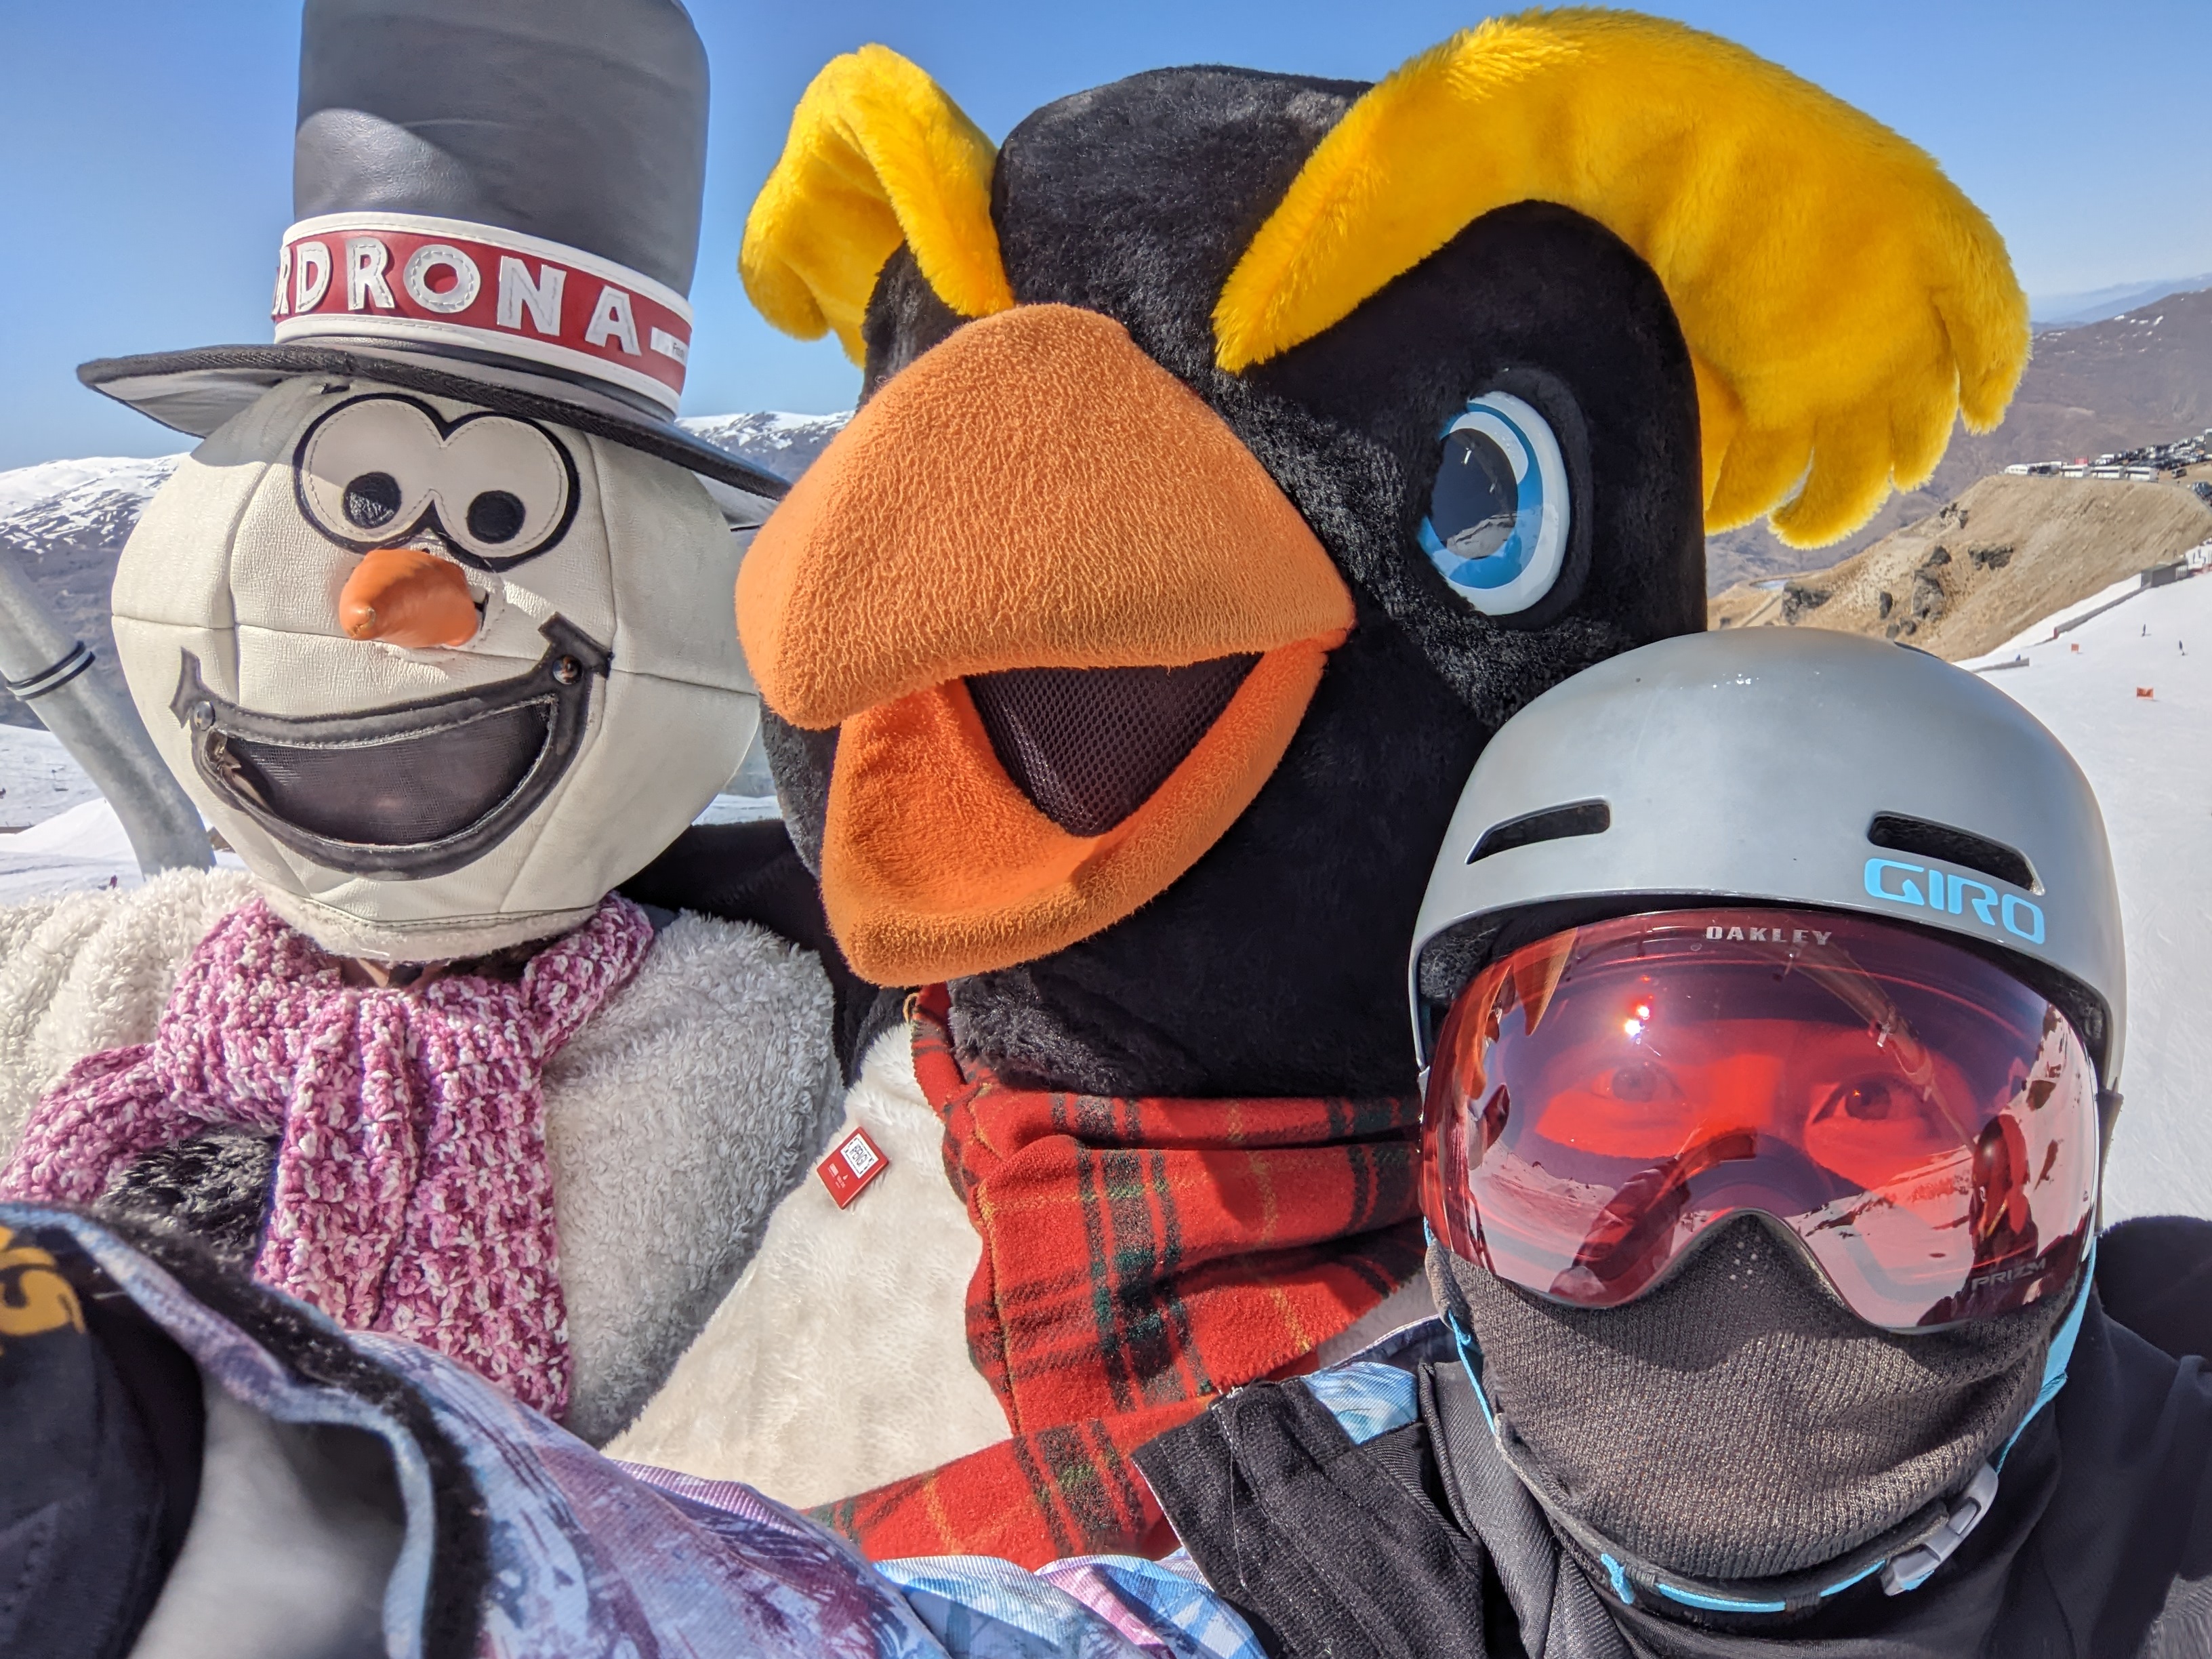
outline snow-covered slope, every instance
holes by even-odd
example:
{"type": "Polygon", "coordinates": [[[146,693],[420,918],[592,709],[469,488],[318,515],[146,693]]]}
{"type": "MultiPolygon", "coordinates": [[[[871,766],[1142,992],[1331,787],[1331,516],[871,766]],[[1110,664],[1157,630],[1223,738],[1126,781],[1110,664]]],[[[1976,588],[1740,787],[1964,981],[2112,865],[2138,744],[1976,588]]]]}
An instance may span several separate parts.
{"type": "Polygon", "coordinates": [[[2147,590],[2057,638],[1991,653],[1996,660],[2024,654],[2027,665],[1989,671],[1988,680],[2014,697],[2066,744],[2097,790],[2114,850],[2128,943],[2129,1005],[2123,1091],[2125,1097],[2106,1184],[2108,1219],[2166,1212],[2212,1216],[2212,577],[2147,590]]]}
{"type": "Polygon", "coordinates": [[[56,738],[43,729],[0,726],[0,832],[17,832],[45,823],[62,812],[98,797],[98,790],[56,738]]]}

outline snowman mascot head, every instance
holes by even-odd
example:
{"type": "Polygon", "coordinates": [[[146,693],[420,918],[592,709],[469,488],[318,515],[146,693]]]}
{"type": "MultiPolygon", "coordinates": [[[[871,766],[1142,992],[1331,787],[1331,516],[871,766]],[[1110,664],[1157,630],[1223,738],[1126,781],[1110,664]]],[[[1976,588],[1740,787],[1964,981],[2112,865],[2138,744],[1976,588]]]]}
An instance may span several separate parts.
{"type": "Polygon", "coordinates": [[[162,755],[284,917],[339,954],[406,962],[473,956],[567,931],[675,837],[738,767],[756,729],[758,703],[737,644],[731,595],[744,541],[783,486],[678,428],[705,155],[707,69],[696,33],[672,0],[307,0],[291,226],[277,258],[274,344],[201,349],[86,364],[85,382],[204,441],[150,504],[124,554],[113,592],[114,635],[131,691],[162,755]]]}

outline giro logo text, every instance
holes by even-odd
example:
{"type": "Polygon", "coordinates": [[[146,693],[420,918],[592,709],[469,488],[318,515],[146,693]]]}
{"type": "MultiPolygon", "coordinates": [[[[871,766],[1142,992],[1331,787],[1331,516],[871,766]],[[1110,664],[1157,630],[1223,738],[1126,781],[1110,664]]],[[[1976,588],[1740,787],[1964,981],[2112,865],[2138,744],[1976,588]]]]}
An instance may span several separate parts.
{"type": "Polygon", "coordinates": [[[2003,931],[2029,944],[2042,944],[2046,935],[2044,914],[2038,904],[2014,893],[2003,892],[1982,879],[1931,866],[1925,866],[1881,857],[1871,857],[1864,866],[1864,888],[1870,896],[1896,904],[1962,916],[1970,915],[1984,927],[2003,931]]]}

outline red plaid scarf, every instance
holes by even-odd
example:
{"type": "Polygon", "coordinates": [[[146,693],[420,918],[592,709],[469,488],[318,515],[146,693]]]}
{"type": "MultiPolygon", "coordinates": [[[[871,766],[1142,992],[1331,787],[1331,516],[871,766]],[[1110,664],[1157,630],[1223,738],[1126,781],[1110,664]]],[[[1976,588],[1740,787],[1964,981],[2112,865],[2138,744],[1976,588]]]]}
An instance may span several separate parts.
{"type": "Polygon", "coordinates": [[[945,988],[933,987],[916,1000],[913,1048],[917,1081],[945,1124],[945,1165],[983,1244],[966,1305],[969,1352],[1006,1407],[1014,1437],[980,1452],[816,1511],[876,1558],[970,1553],[1002,1556],[1030,1567],[1072,1553],[1143,1551],[1162,1542],[1162,1514],[1127,1454],[1243,1382],[1297,1371],[1304,1358],[1406,1282],[1419,1268],[1417,1103],[1408,1099],[1121,1099],[1013,1088],[954,1056],[945,988]]]}

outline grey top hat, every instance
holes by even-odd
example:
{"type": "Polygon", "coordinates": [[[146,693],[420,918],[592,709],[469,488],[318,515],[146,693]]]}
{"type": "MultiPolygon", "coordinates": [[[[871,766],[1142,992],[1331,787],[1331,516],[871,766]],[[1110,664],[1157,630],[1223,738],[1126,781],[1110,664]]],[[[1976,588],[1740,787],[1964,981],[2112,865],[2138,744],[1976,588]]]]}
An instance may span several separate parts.
{"type": "Polygon", "coordinates": [[[572,427],[670,460],[715,482],[772,501],[787,484],[674,424],[691,332],[687,295],[696,255],[705,160],[708,79],[703,47],[678,0],[306,0],[295,160],[295,219],[279,254],[273,344],[216,346],[91,362],[78,369],[82,382],[184,432],[205,435],[279,381],[305,374],[372,379],[572,427]]]}

